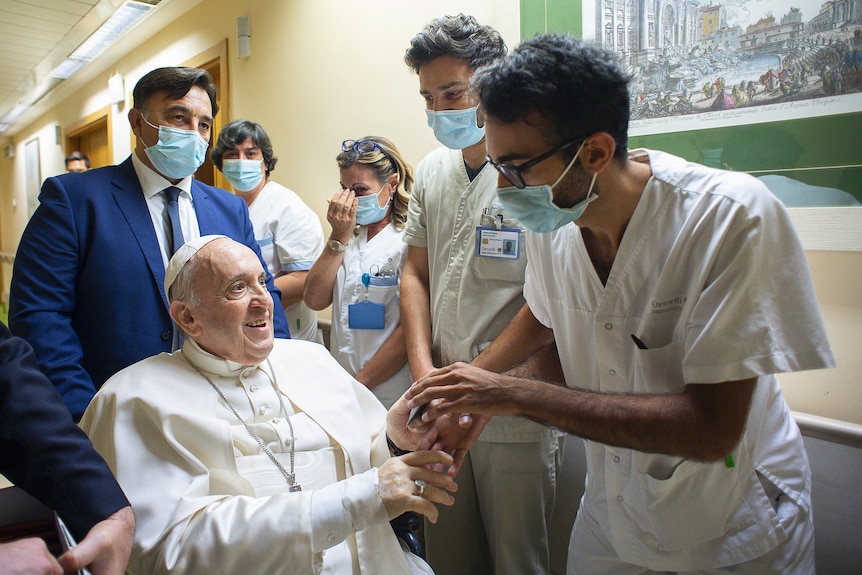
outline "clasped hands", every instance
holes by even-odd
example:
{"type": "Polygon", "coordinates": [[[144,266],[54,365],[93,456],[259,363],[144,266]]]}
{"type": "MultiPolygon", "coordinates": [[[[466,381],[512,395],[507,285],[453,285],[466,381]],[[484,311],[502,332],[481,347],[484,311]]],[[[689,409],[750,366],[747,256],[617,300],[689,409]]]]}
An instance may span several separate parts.
{"type": "Polygon", "coordinates": [[[517,387],[515,378],[500,375],[463,362],[459,362],[443,368],[433,370],[415,382],[398,402],[404,401],[408,409],[422,405],[426,406],[422,415],[407,426],[407,414],[403,414],[394,406],[390,413],[390,425],[404,429],[402,441],[422,450],[440,451],[453,455],[453,460],[447,472],[452,478],[458,473],[469,450],[493,415],[516,415],[511,399],[512,393],[517,387]]]}

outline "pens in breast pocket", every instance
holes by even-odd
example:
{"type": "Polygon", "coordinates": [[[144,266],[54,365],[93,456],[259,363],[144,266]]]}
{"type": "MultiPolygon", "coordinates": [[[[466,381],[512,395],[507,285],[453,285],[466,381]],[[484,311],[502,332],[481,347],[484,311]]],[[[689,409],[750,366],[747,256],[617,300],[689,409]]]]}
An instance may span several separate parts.
{"type": "Polygon", "coordinates": [[[635,344],[638,349],[644,350],[648,349],[646,345],[634,334],[631,334],[631,337],[635,344]]]}

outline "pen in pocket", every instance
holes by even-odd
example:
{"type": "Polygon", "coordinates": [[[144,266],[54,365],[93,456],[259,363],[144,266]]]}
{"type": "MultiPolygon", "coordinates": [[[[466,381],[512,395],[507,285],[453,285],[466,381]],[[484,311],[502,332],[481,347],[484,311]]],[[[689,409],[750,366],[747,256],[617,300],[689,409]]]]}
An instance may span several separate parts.
{"type": "Polygon", "coordinates": [[[631,334],[631,337],[635,344],[637,348],[642,350],[646,350],[648,349],[646,345],[634,334],[631,334]]]}

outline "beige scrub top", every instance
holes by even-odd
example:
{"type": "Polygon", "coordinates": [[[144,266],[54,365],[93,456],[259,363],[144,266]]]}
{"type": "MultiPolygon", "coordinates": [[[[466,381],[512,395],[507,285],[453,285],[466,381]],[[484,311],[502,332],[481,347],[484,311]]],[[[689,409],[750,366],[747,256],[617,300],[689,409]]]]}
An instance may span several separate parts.
{"type": "MultiPolygon", "coordinates": [[[[525,303],[522,294],[526,264],[526,252],[522,246],[521,257],[516,260],[476,256],[476,226],[494,226],[494,217],[485,214],[485,210],[503,214],[502,227],[521,229],[520,238],[524,238],[523,226],[504,211],[496,195],[497,171],[488,163],[472,181],[468,178],[461,151],[441,147],[433,151],[418,164],[403,241],[409,245],[428,249],[432,336],[432,359],[437,368],[459,361],[470,362],[500,334],[525,303]]],[[[479,439],[486,441],[517,442],[541,441],[546,438],[547,427],[520,417],[495,417],[488,424],[479,439]]]]}

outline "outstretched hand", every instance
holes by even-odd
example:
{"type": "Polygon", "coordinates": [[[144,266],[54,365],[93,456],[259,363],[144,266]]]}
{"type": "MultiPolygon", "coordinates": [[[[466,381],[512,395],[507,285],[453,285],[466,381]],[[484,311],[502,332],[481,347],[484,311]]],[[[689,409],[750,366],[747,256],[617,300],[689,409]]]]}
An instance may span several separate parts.
{"type": "Polygon", "coordinates": [[[399,401],[406,401],[406,405],[399,405],[390,412],[390,436],[403,448],[431,449],[444,451],[454,456],[454,461],[448,473],[453,476],[459,471],[467,452],[477,439],[493,415],[518,415],[513,395],[523,386],[523,381],[516,378],[500,375],[465,363],[459,362],[443,368],[434,370],[414,383],[399,401]],[[418,405],[426,405],[424,414],[405,429],[408,410],[418,405]],[[404,443],[398,441],[392,433],[398,433],[404,443]]]}
{"type": "MultiPolygon", "coordinates": [[[[405,393],[390,409],[387,416],[387,435],[399,448],[413,451],[424,450],[441,451],[451,455],[454,459],[448,469],[448,474],[452,477],[456,476],[460,469],[468,451],[482,430],[488,418],[475,423],[469,415],[446,415],[434,420],[415,419],[408,427],[409,410],[405,393]]],[[[435,464],[432,468],[436,471],[441,471],[443,466],[435,464]]]]}
{"type": "Polygon", "coordinates": [[[523,388],[524,380],[491,372],[463,362],[459,362],[431,372],[413,384],[404,395],[409,408],[423,404],[429,404],[422,416],[423,422],[430,422],[445,414],[483,414],[489,416],[519,415],[517,408],[516,393],[523,388]]]}

